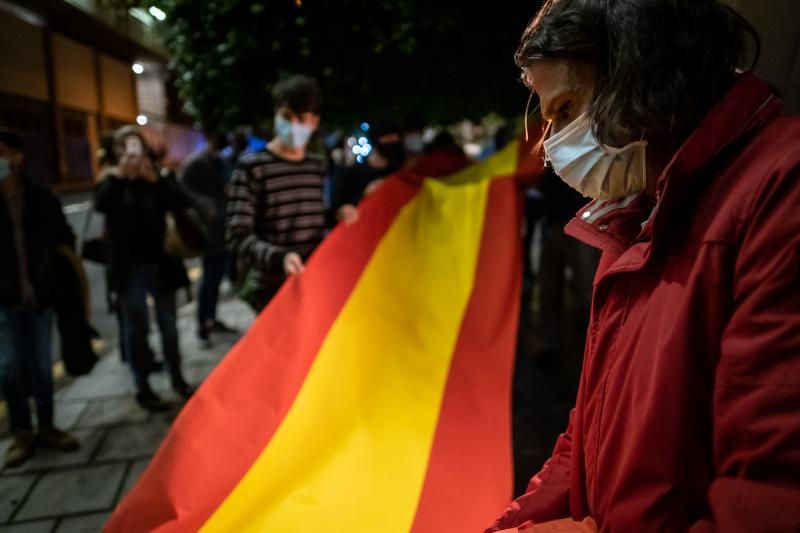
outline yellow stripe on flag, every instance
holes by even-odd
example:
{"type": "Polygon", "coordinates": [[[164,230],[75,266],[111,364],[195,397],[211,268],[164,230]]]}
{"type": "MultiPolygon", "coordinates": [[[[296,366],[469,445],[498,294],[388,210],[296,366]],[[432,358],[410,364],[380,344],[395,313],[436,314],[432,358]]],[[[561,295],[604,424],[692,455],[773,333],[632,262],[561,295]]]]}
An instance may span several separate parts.
{"type": "Polygon", "coordinates": [[[449,184],[455,185],[478,181],[493,178],[505,177],[514,175],[517,171],[518,163],[518,159],[520,148],[519,141],[514,141],[509,143],[502,150],[478,163],[468,166],[458,173],[443,179],[449,184]]]}
{"type": "Polygon", "coordinates": [[[314,531],[338,532],[379,531],[384,533],[409,531],[417,509],[453,352],[473,285],[490,180],[484,179],[452,184],[427,179],[417,196],[402,210],[382,240],[324,342],[293,405],[275,435],[252,467],[201,530],[205,532],[257,532],[284,533],[314,531]]]}

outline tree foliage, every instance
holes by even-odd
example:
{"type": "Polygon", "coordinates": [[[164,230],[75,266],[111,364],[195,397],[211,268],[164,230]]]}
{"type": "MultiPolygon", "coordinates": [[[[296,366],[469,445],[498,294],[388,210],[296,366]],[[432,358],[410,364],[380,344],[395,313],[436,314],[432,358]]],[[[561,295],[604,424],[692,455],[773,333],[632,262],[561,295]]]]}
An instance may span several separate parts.
{"type": "Polygon", "coordinates": [[[324,96],[324,119],[330,124],[349,124],[368,116],[402,116],[413,113],[432,121],[452,122],[466,118],[476,119],[492,111],[510,116],[521,113],[527,94],[522,87],[512,58],[518,39],[540,3],[519,1],[467,2],[460,0],[198,0],[152,0],[143,6],[156,5],[166,13],[166,44],[170,54],[170,64],[186,111],[208,128],[260,123],[271,118],[270,88],[283,75],[296,72],[312,75],[320,81],[324,96]]]}

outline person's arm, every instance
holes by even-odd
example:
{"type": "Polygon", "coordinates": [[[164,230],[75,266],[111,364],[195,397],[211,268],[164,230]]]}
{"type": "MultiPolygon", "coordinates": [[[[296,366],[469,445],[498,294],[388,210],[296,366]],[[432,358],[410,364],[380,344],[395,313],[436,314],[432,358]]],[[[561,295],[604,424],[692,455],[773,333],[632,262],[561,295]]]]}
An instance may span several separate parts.
{"type": "Polygon", "coordinates": [[[733,268],[731,314],[723,333],[714,384],[713,409],[713,445],[716,474],[708,490],[709,515],[690,527],[689,533],[779,531],[800,531],[800,208],[800,168],[783,176],[770,178],[754,197],[752,208],[740,217],[744,233],[733,268]]]}
{"type": "Polygon", "coordinates": [[[257,192],[251,175],[246,167],[240,166],[233,173],[227,199],[227,221],[226,240],[230,251],[238,257],[243,259],[263,271],[277,272],[284,272],[287,255],[294,259],[297,254],[290,254],[287,249],[259,238],[255,231],[256,213],[258,207],[257,192]]]}
{"type": "Polygon", "coordinates": [[[572,418],[575,414],[573,409],[567,430],[558,438],[554,451],[539,473],[532,478],[525,494],[513,501],[505,511],[485,533],[492,533],[524,525],[547,522],[569,517],[570,468],[572,445],[572,418]]]}

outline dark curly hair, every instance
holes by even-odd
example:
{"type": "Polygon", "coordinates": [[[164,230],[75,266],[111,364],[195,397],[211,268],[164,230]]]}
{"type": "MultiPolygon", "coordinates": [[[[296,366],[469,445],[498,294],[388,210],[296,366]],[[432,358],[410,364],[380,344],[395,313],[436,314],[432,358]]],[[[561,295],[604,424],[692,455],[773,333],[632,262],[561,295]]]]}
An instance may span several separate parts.
{"type": "Polygon", "coordinates": [[[294,112],[299,114],[310,112],[319,115],[321,111],[322,103],[322,98],[320,89],[316,80],[308,76],[298,74],[280,80],[274,87],[272,91],[272,98],[275,109],[285,105],[294,112]]]}
{"type": "Polygon", "coordinates": [[[589,113],[599,140],[610,145],[620,145],[645,135],[687,136],[735,81],[736,70],[752,66],[758,59],[760,41],[757,32],[741,15],[717,0],[547,0],[524,32],[515,58],[527,83],[528,73],[537,61],[549,59],[588,62],[597,68],[597,82],[589,113]],[[751,65],[746,65],[748,50],[747,34],[753,37],[755,56],[751,65]]]}

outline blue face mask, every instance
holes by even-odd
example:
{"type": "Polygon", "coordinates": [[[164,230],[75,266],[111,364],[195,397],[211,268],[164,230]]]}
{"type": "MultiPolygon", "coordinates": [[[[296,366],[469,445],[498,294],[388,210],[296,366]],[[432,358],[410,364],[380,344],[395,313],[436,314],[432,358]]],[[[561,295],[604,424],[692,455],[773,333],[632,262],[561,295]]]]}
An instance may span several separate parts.
{"type": "Polygon", "coordinates": [[[293,149],[304,148],[308,143],[314,131],[311,126],[304,124],[292,122],[279,115],[275,116],[275,135],[280,138],[282,143],[288,148],[293,149]]]}
{"type": "Polygon", "coordinates": [[[12,173],[12,167],[11,163],[9,159],[5,157],[0,157],[0,182],[10,177],[12,173]]]}

